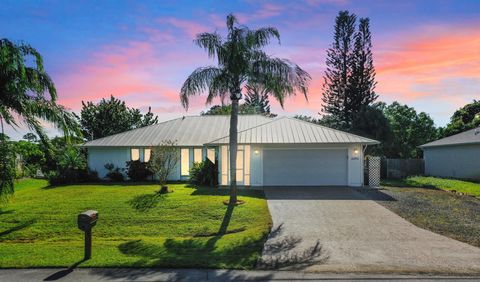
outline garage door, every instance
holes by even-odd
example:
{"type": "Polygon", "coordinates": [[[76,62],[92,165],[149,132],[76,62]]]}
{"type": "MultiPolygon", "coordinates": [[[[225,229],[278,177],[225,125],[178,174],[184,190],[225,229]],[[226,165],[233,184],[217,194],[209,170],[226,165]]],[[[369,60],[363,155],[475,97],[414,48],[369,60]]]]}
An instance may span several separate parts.
{"type": "Polygon", "coordinates": [[[313,186],[336,185],[347,185],[347,149],[293,149],[291,150],[264,150],[264,159],[263,178],[265,186],[313,186]]]}

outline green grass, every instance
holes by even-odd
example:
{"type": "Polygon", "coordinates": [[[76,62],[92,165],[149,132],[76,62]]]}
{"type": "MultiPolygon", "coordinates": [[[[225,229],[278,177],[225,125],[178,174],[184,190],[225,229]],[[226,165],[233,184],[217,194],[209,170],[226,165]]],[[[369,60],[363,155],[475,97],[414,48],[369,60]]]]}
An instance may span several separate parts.
{"type": "Polygon", "coordinates": [[[157,196],[158,185],[130,185],[126,184],[114,185],[71,185],[52,188],[47,186],[47,181],[27,179],[17,183],[15,196],[6,208],[0,209],[0,267],[63,267],[72,265],[83,258],[83,233],[76,227],[76,217],[78,213],[88,209],[99,210],[98,224],[93,229],[93,257],[79,266],[96,267],[203,267],[248,269],[253,268],[260,253],[272,223],[262,191],[239,191],[240,199],[247,203],[233,208],[224,205],[222,201],[228,199],[228,191],[208,188],[193,189],[181,184],[169,185],[175,192],[157,196]]]}
{"type": "Polygon", "coordinates": [[[430,177],[414,176],[416,177],[409,177],[405,179],[401,180],[389,180],[384,182],[384,185],[389,186],[414,187],[429,188],[433,188],[464,193],[465,194],[475,196],[480,198],[480,184],[472,182],[452,179],[446,179],[442,178],[430,177]]]}
{"type": "Polygon", "coordinates": [[[385,187],[380,191],[367,190],[361,191],[374,200],[414,224],[420,227],[431,231],[475,246],[480,247],[480,200],[476,198],[467,196],[462,196],[436,189],[408,187],[385,187]]]}

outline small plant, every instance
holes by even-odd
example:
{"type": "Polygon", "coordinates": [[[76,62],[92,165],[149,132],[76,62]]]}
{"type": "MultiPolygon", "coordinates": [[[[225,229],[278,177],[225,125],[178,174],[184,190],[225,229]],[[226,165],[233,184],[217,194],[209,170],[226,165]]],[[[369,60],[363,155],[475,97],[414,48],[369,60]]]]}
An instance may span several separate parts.
{"type": "Polygon", "coordinates": [[[153,175],[153,172],[149,169],[147,168],[147,164],[146,162],[142,162],[139,160],[135,160],[137,161],[130,161],[126,162],[126,171],[127,175],[131,180],[136,181],[143,181],[147,179],[149,177],[153,175]]]}
{"type": "Polygon", "coordinates": [[[103,166],[108,170],[108,174],[107,172],[106,177],[112,181],[117,182],[123,182],[124,180],[124,176],[122,172],[122,169],[118,167],[115,167],[112,163],[108,163],[103,166]]]}
{"type": "Polygon", "coordinates": [[[162,142],[159,146],[152,148],[150,160],[147,164],[147,168],[152,171],[157,178],[161,188],[159,194],[168,193],[168,186],[166,186],[167,179],[168,177],[177,165],[180,157],[177,146],[175,146],[176,142],[174,141],[167,140],[162,142]]]}
{"type": "Polygon", "coordinates": [[[207,185],[213,187],[218,185],[218,166],[215,162],[215,164],[208,159],[207,159],[199,163],[194,163],[194,164],[190,171],[190,175],[189,182],[194,185],[198,186],[203,185],[207,185]]]}

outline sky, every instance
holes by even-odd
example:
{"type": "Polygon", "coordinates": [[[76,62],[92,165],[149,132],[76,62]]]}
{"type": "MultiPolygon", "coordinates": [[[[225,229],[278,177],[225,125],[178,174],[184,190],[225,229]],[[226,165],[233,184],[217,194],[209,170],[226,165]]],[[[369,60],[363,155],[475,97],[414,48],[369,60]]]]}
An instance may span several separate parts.
{"type": "MultiPolygon", "coordinates": [[[[339,11],[347,10],[359,17],[369,17],[371,26],[378,99],[388,103],[398,101],[430,114],[437,126],[444,126],[456,109],[480,97],[480,0],[401,0],[367,0],[237,1],[45,1],[1,0],[0,5],[0,37],[29,43],[43,55],[45,67],[57,87],[59,103],[78,113],[83,101],[98,101],[111,95],[126,101],[127,105],[146,111],[150,107],[161,121],[185,115],[197,115],[208,108],[204,96],[194,97],[188,110],[182,109],[179,98],[179,91],[184,81],[195,68],[216,64],[192,42],[197,33],[217,31],[224,35],[226,14],[234,13],[242,24],[252,28],[271,26],[278,28],[281,35],[281,43],[273,42],[266,50],[271,55],[291,60],[309,72],[312,77],[307,102],[302,94],[288,99],[283,110],[276,101],[271,101],[273,112],[281,116],[308,115],[318,118],[322,107],[321,100],[326,51],[332,42],[334,21],[339,11]]],[[[16,140],[29,130],[22,127],[17,129],[7,128],[7,134],[16,140]]],[[[57,132],[47,125],[49,133],[53,136],[57,132]]]]}

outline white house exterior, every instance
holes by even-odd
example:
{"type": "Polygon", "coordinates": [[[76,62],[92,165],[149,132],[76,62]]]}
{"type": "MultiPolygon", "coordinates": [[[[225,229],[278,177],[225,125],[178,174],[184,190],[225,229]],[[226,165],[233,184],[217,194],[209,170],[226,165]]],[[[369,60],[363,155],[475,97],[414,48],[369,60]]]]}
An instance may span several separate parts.
{"type": "Polygon", "coordinates": [[[425,171],[426,175],[441,177],[477,180],[480,180],[480,128],[477,128],[425,144],[419,147],[424,151],[425,171]]]}
{"type": "MultiPolygon", "coordinates": [[[[363,186],[363,153],[365,146],[378,144],[377,141],[288,117],[272,118],[256,115],[240,115],[238,125],[237,184],[245,186],[363,186]]],[[[228,139],[230,116],[189,116],[91,141],[84,144],[88,151],[88,167],[98,172],[100,177],[106,177],[105,163],[112,163],[117,167],[124,168],[127,161],[136,160],[148,161],[151,148],[166,140],[175,141],[179,149],[180,159],[179,165],[170,176],[170,180],[187,180],[189,171],[193,163],[208,158],[213,161],[218,160],[219,170],[219,184],[229,185],[229,162],[228,139]]]]}

